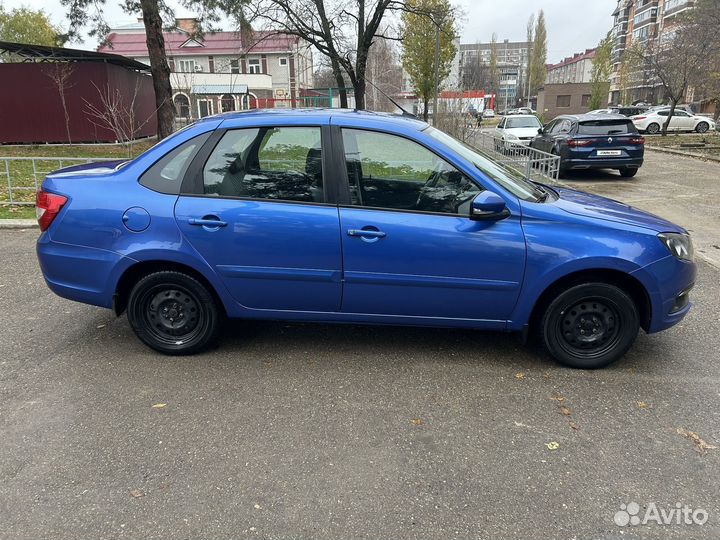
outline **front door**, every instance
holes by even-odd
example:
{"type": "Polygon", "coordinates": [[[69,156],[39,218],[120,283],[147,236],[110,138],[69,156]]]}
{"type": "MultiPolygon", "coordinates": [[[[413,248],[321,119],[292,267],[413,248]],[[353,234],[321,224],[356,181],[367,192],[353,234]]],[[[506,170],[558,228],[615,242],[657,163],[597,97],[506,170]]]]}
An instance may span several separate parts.
{"type": "Polygon", "coordinates": [[[414,318],[465,319],[499,321],[508,319],[517,299],[525,265],[525,243],[518,216],[491,222],[470,221],[469,214],[471,201],[483,188],[457,169],[423,146],[406,138],[381,132],[342,128],[342,135],[350,192],[350,205],[341,206],[340,213],[344,268],[342,312],[414,318]]]}
{"type": "Polygon", "coordinates": [[[222,136],[202,169],[202,193],[179,196],[175,210],[177,224],[185,237],[221,278],[235,300],[247,308],[270,310],[336,311],[340,308],[341,288],[341,252],[338,211],[336,206],[326,203],[321,131],[319,127],[271,127],[229,130],[222,136]]]}

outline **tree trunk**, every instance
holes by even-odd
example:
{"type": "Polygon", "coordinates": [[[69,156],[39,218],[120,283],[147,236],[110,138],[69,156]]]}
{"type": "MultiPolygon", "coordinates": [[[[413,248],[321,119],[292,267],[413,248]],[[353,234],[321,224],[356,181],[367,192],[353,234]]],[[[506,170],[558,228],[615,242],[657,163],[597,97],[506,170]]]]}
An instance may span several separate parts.
{"type": "Polygon", "coordinates": [[[423,121],[427,122],[428,120],[428,115],[429,97],[427,96],[423,96],[423,121]]]}
{"type": "Polygon", "coordinates": [[[663,137],[667,136],[667,130],[669,126],[671,120],[674,114],[677,104],[680,100],[674,99],[671,102],[671,106],[667,120],[663,124],[661,135],[663,137]]]}
{"type": "Polygon", "coordinates": [[[167,59],[162,31],[162,21],[158,4],[158,0],[140,0],[146,34],[146,41],[149,54],[155,97],[158,131],[158,141],[173,133],[175,112],[172,100],[172,89],[170,81],[170,70],[167,59]]]}
{"type": "Polygon", "coordinates": [[[348,108],[347,92],[343,75],[339,63],[336,58],[331,58],[331,65],[333,74],[335,78],[339,93],[340,103],[341,108],[348,108]]]}
{"type": "Polygon", "coordinates": [[[354,82],[353,86],[355,97],[355,109],[361,110],[365,110],[365,100],[366,84],[364,72],[362,75],[358,75],[357,79],[354,82]]]}

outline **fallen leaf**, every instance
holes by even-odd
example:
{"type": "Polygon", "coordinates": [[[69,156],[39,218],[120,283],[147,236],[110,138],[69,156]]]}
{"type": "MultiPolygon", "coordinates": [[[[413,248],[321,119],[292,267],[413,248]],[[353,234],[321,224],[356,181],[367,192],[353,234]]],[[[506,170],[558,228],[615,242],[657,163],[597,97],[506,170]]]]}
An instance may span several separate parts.
{"type": "Polygon", "coordinates": [[[565,406],[561,406],[559,409],[562,415],[563,414],[565,416],[571,416],[572,412],[570,408],[565,406]]]}
{"type": "Polygon", "coordinates": [[[424,423],[422,419],[416,418],[412,419],[411,418],[411,423],[414,425],[418,426],[423,424],[424,423]]]}
{"type": "Polygon", "coordinates": [[[570,421],[569,424],[569,425],[573,430],[577,430],[579,429],[578,427],[574,422],[570,421]]]}
{"type": "Polygon", "coordinates": [[[559,395],[555,395],[549,398],[558,402],[562,402],[566,400],[565,399],[563,396],[559,395]]]}
{"type": "Polygon", "coordinates": [[[254,504],[254,508],[257,509],[261,509],[261,506],[258,504],[254,504]]]}
{"type": "Polygon", "coordinates": [[[640,409],[647,409],[649,406],[646,402],[642,401],[636,401],[637,405],[640,409]]]}
{"type": "Polygon", "coordinates": [[[697,451],[701,453],[705,453],[709,449],[717,449],[717,446],[711,445],[705,441],[694,432],[687,430],[683,428],[678,428],[677,433],[693,442],[697,451]]]}
{"type": "Polygon", "coordinates": [[[551,451],[556,450],[560,447],[560,444],[559,443],[555,441],[550,441],[552,442],[546,443],[546,447],[551,451]]]}
{"type": "Polygon", "coordinates": [[[525,378],[525,374],[523,372],[519,372],[515,374],[515,378],[519,380],[523,380],[525,378]]]}
{"type": "Polygon", "coordinates": [[[167,404],[165,403],[157,403],[152,405],[152,408],[158,409],[166,407],[167,404]]]}
{"type": "Polygon", "coordinates": [[[134,489],[129,492],[132,497],[136,498],[143,497],[144,495],[144,493],[138,489],[134,489]]]}
{"type": "Polygon", "coordinates": [[[98,329],[100,329],[105,327],[107,325],[105,324],[100,324],[95,327],[98,329]]]}

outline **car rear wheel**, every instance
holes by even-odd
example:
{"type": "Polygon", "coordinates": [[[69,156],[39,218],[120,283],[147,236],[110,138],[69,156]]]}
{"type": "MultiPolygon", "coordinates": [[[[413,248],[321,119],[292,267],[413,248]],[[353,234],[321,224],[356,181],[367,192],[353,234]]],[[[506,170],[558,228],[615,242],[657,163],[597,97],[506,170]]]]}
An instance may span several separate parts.
{"type": "Polygon", "coordinates": [[[632,168],[626,167],[619,169],[619,171],[621,176],[626,178],[633,177],[636,175],[639,169],[637,168],[632,168]]]}
{"type": "Polygon", "coordinates": [[[652,123],[647,126],[646,131],[647,133],[652,134],[656,134],[660,132],[660,125],[656,123],[652,123]]]}
{"type": "Polygon", "coordinates": [[[132,289],[129,297],[127,315],[129,323],[140,340],[153,349],[168,355],[185,355],[199,352],[215,341],[219,332],[221,315],[216,301],[208,289],[196,279],[184,273],[173,271],[160,271],[148,275],[139,280],[132,289]]]}
{"type": "Polygon", "coordinates": [[[621,358],[633,344],[639,329],[639,318],[637,309],[632,299],[620,288],[610,284],[600,283],[587,283],[572,287],[558,295],[548,306],[542,318],[540,327],[543,344],[553,358],[560,363],[573,368],[592,369],[604,367],[621,358]]]}
{"type": "Polygon", "coordinates": [[[698,133],[706,133],[709,129],[709,124],[706,122],[701,122],[696,126],[695,131],[698,133]]]}

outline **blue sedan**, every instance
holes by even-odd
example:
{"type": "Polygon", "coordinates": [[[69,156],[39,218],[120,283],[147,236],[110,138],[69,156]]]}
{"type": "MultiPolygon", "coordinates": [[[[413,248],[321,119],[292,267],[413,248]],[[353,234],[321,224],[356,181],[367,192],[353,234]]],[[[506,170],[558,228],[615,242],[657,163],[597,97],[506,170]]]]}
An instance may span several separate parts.
{"type": "Polygon", "coordinates": [[[41,233],[36,248],[47,286],[62,297],[126,313],[132,329],[145,344],[165,354],[193,354],[216,342],[223,318],[236,318],[469,328],[522,333],[522,337],[535,336],[555,360],[576,368],[598,368],[619,359],[630,348],[640,328],[652,334],[677,324],[691,309],[688,296],[696,275],[691,239],[682,227],[624,204],[573,190],[534,183],[425,123],[408,117],[367,112],[317,109],[239,112],[205,118],[174,134],[132,161],[75,166],[48,174],[36,199],[41,233]]]}

